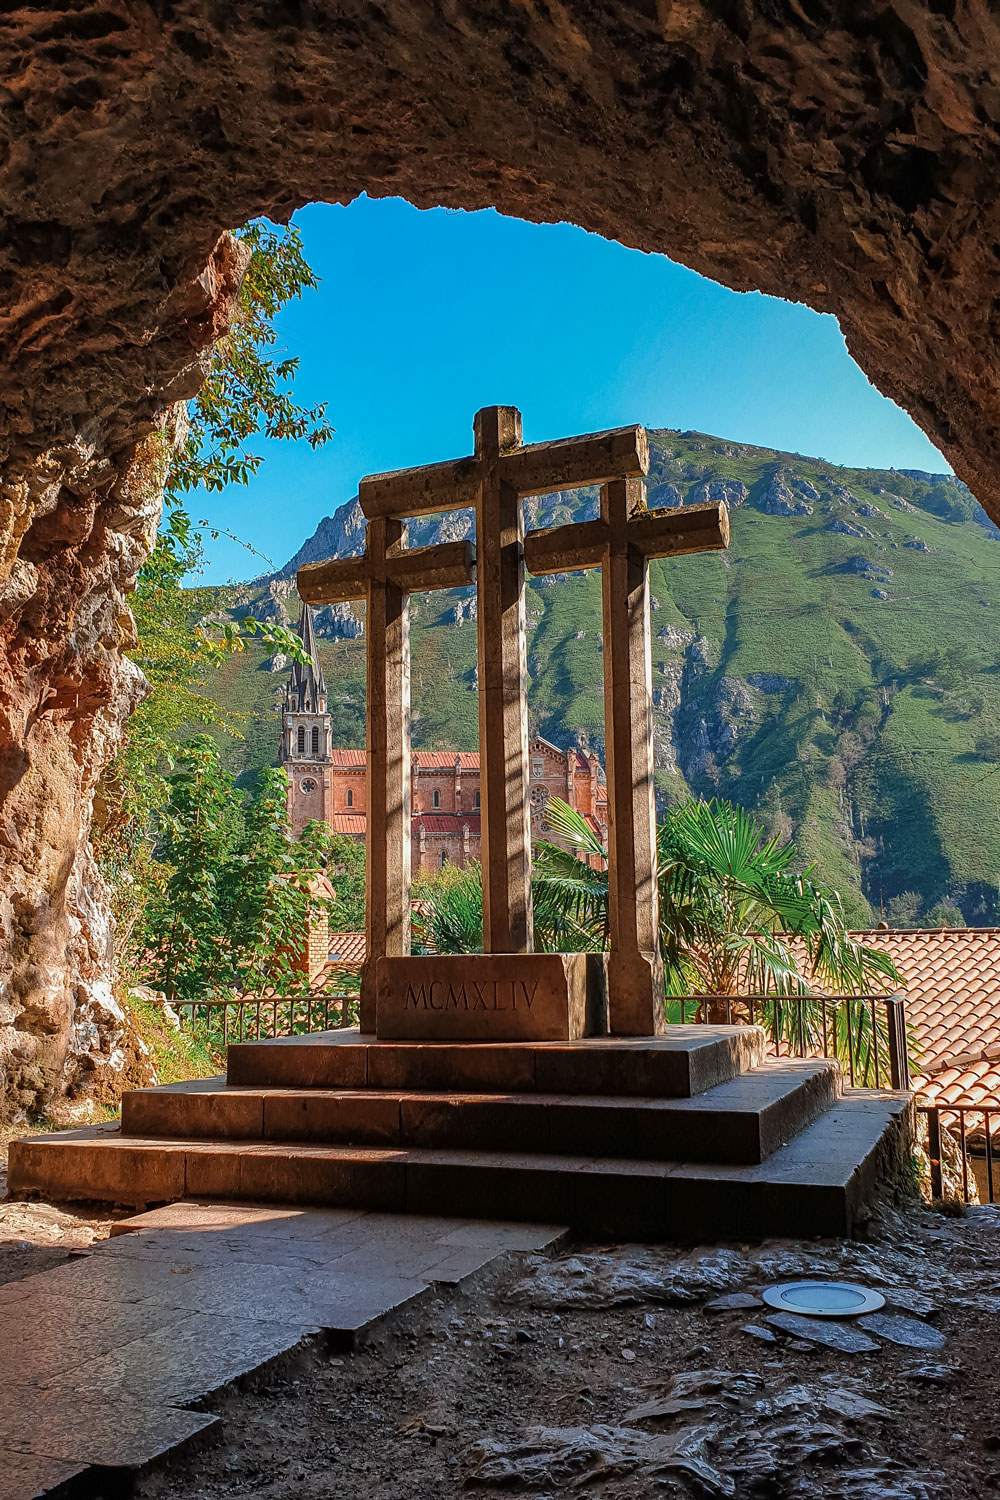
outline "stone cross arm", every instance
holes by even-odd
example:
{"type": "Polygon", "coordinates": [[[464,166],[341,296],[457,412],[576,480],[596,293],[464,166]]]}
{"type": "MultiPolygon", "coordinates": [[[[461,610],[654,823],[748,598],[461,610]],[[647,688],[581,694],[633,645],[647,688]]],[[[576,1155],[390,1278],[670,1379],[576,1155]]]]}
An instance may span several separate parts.
{"type": "MultiPolygon", "coordinates": [[[[637,425],[562,440],[522,446],[519,441],[520,418],[517,413],[516,440],[498,453],[497,470],[499,481],[522,497],[584,486],[602,484],[613,479],[641,476],[648,472],[648,439],[644,427],[637,425]]],[[[362,512],[370,519],[381,516],[410,517],[447,510],[475,507],[483,477],[483,456],[477,434],[476,454],[432,465],[365,477],[358,488],[362,512]]]]}
{"type": "Polygon", "coordinates": [[[647,558],[660,558],[725,548],[729,540],[729,519],[726,504],[711,502],[672,509],[649,510],[634,508],[629,516],[620,516],[603,504],[604,514],[598,519],[528,532],[524,541],[525,566],[531,574],[540,575],[594,568],[602,565],[609,550],[628,546],[647,558]]]}
{"type": "Polygon", "coordinates": [[[310,605],[340,603],[366,598],[371,584],[396,587],[402,594],[464,587],[475,581],[475,547],[469,540],[460,540],[421,548],[406,549],[342,559],[333,558],[303,565],[297,573],[297,589],[302,600],[310,605]]]}

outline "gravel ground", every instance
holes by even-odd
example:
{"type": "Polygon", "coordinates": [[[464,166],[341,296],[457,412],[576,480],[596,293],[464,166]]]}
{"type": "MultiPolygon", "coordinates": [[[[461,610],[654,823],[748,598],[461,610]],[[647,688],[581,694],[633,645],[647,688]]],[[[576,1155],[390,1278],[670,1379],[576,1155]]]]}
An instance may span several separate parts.
{"type": "Polygon", "coordinates": [[[477,1288],[414,1307],[379,1341],[347,1357],[310,1347],[286,1366],[210,1403],[224,1417],[220,1436],[139,1481],[138,1494],[148,1500],[193,1500],[242,1495],[301,1500],[423,1500],[467,1490],[540,1499],[579,1494],[610,1500],[645,1500],[646,1496],[833,1497],[855,1500],[968,1500],[1000,1491],[1000,1420],[998,1376],[1000,1317],[1000,1212],[976,1208],[964,1220],[913,1209],[884,1211],[872,1224],[865,1242],[788,1242],[683,1251],[668,1248],[572,1246],[555,1258],[525,1257],[477,1288]],[[846,1353],[770,1328],[756,1294],[766,1283],[802,1274],[850,1276],[882,1289],[893,1312],[936,1349],[901,1348],[877,1336],[874,1350],[846,1353]],[[740,1293],[746,1306],[712,1308],[713,1301],[740,1293]]]}

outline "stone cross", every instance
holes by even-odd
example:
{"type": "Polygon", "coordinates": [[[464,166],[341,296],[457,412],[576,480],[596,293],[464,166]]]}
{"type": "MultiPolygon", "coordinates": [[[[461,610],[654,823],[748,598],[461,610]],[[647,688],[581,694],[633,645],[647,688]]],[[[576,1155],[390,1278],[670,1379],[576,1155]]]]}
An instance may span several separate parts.
{"type": "MultiPolygon", "coordinates": [[[[531,872],[526,705],[526,668],[522,497],[646,474],[649,465],[646,432],[640,425],[548,443],[523,446],[521,413],[514,407],[489,407],[476,413],[474,454],[439,464],[367,477],[359,486],[359,502],[370,523],[457,509],[474,508],[476,528],[484,953],[528,953],[532,950],[531,872]]],[[[369,813],[369,846],[376,836],[369,813]]]]}
{"type": "Polygon", "coordinates": [[[650,1035],[664,1029],[663,978],[658,939],[658,899],[656,875],[656,831],[652,749],[650,616],[648,578],[648,559],[719,549],[728,545],[729,527],[726,505],[715,503],[666,510],[646,510],[642,482],[626,478],[602,486],[599,520],[528,532],[523,545],[527,571],[537,575],[600,567],[602,574],[608,845],[609,920],[608,998],[610,1030],[619,1035],[650,1035]]]}
{"type": "Polygon", "coordinates": [[[462,587],[475,579],[475,550],[467,540],[416,549],[406,548],[406,523],[398,518],[381,516],[368,520],[364,556],[305,564],[297,573],[297,590],[306,604],[329,604],[364,599],[368,609],[366,741],[367,755],[366,960],[362,976],[361,1029],[369,1033],[375,1029],[375,966],[379,957],[408,955],[410,946],[411,759],[409,737],[410,704],[408,595],[412,592],[462,587]]]}

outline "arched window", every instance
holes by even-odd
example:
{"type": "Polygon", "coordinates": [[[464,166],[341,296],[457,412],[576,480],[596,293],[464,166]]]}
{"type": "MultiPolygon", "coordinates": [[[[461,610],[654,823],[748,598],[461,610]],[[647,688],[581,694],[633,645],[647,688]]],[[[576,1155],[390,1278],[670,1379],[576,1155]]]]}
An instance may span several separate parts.
{"type": "Polygon", "coordinates": [[[305,750],[306,739],[305,728],[300,726],[297,732],[297,750],[299,754],[304,754],[305,750]]]}
{"type": "Polygon", "coordinates": [[[433,789],[433,807],[438,808],[440,804],[440,793],[438,789],[433,789]]]}
{"type": "Polygon", "coordinates": [[[353,789],[348,788],[346,791],[345,804],[348,808],[353,807],[353,789]]]}
{"type": "Polygon", "coordinates": [[[480,792],[477,790],[475,793],[474,803],[475,809],[480,810],[480,792]]]}
{"type": "Polygon", "coordinates": [[[314,726],[311,731],[311,751],[313,755],[318,755],[320,747],[320,732],[318,727],[314,726]]]}
{"type": "Polygon", "coordinates": [[[440,866],[443,870],[448,865],[448,855],[446,851],[442,851],[440,858],[440,866]]]}

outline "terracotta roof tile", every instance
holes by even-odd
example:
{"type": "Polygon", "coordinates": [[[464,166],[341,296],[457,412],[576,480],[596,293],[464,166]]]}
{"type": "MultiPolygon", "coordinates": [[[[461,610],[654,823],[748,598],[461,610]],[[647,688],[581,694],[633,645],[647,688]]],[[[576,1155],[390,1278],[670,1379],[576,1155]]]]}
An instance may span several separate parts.
{"type": "MultiPolygon", "coordinates": [[[[412,762],[420,770],[453,770],[457,759],[462,770],[477,771],[481,768],[479,752],[435,751],[412,751],[412,762]]],[[[332,750],[330,756],[331,764],[340,768],[357,768],[363,770],[366,766],[366,753],[365,749],[338,748],[332,750]]]]}
{"type": "Polygon", "coordinates": [[[478,752],[434,751],[415,751],[412,755],[412,760],[415,766],[422,770],[432,769],[453,770],[457,758],[462,770],[480,770],[480,757],[478,752]]]}
{"type": "Polygon", "coordinates": [[[329,815],[329,825],[334,832],[355,836],[364,836],[366,832],[366,813],[333,813],[329,815]]]}
{"type": "Polygon", "coordinates": [[[328,958],[327,967],[334,969],[357,969],[364,963],[366,955],[366,938],[364,932],[348,932],[346,933],[330,933],[329,938],[328,958]]]}
{"type": "Polygon", "coordinates": [[[330,754],[331,763],[335,766],[342,767],[357,767],[364,768],[366,764],[366,751],[362,749],[334,748],[330,754]]]}
{"type": "Polygon", "coordinates": [[[921,1097],[955,1103],[964,1097],[974,1102],[991,1097],[1000,1103],[1000,928],[974,928],[966,929],[878,929],[853,935],[890,955],[901,975],[905,989],[907,1022],[916,1035],[920,1076],[917,1085],[921,1097]]]}
{"type": "Polygon", "coordinates": [[[414,814],[412,820],[413,828],[415,832],[421,829],[428,833],[444,833],[461,835],[465,826],[469,826],[470,834],[479,837],[481,830],[481,816],[477,813],[460,814],[440,813],[431,814],[414,814]]]}

